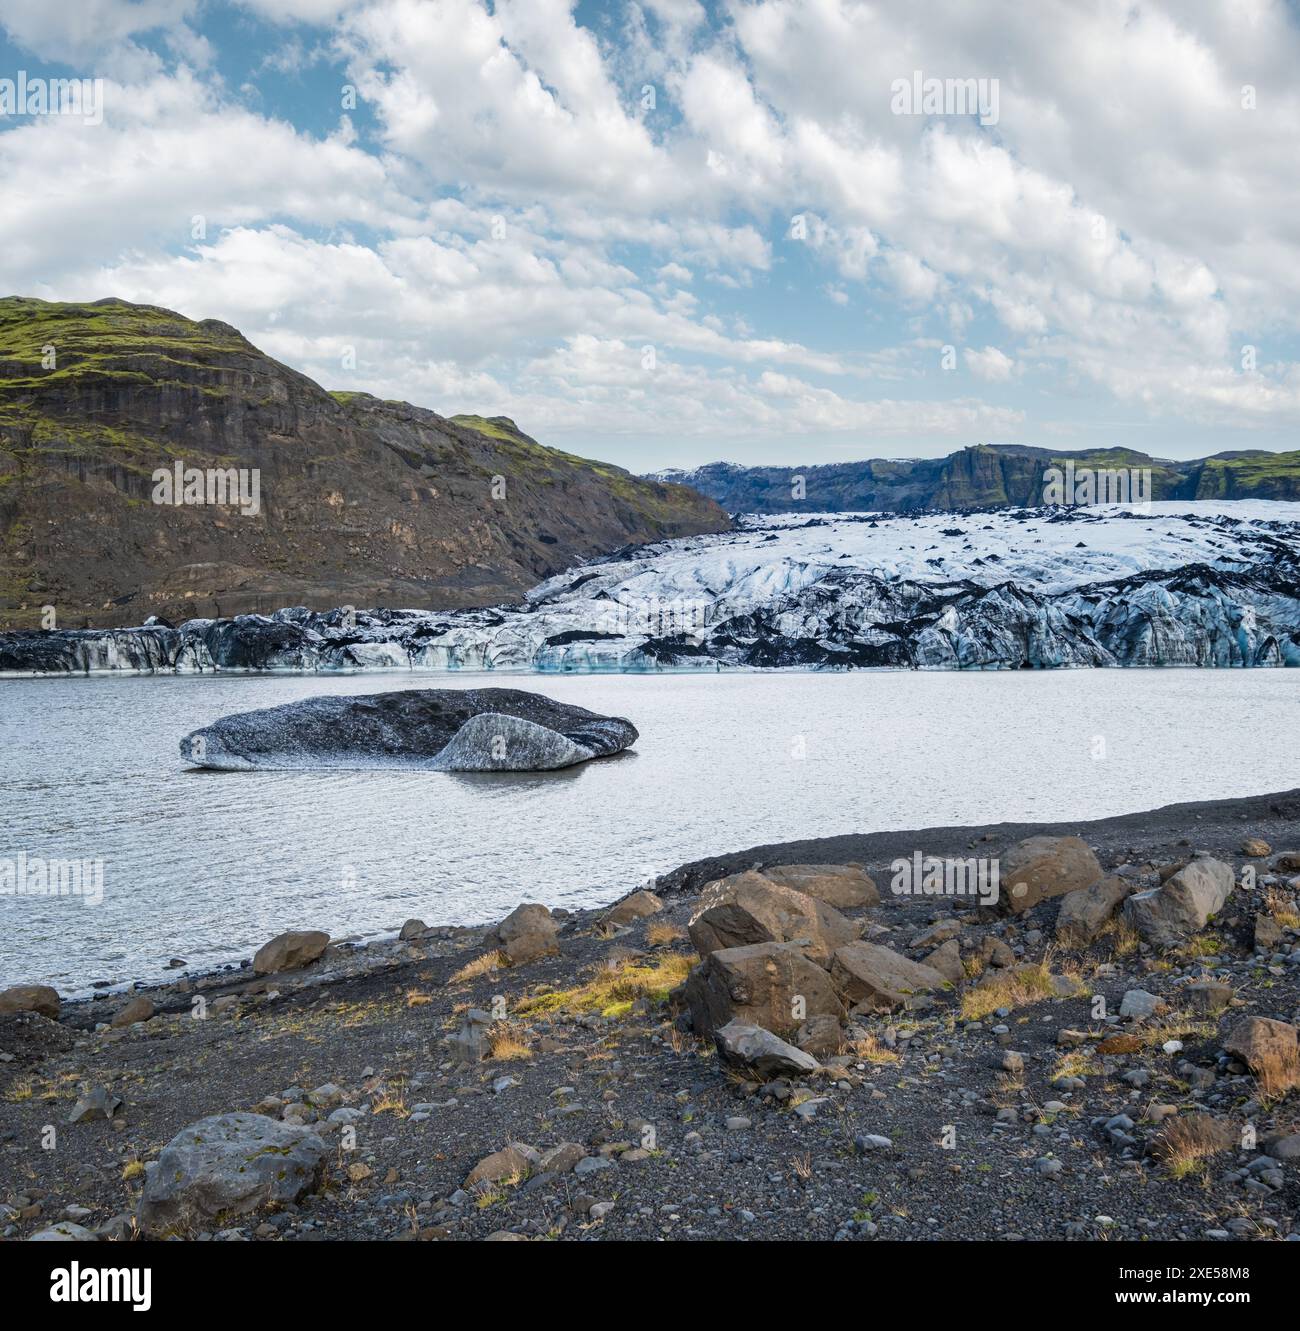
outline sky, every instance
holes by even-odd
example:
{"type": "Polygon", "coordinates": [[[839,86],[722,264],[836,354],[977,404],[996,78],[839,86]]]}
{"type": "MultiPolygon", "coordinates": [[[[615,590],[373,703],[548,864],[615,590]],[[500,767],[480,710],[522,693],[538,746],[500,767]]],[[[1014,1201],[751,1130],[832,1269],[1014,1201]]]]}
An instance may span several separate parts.
{"type": "Polygon", "coordinates": [[[0,292],[72,301],[116,296],[232,323],[259,347],[331,388],[367,391],[449,413],[508,415],[539,440],[640,471],[720,460],[801,465],[877,456],[934,456],[977,443],[1131,447],[1179,459],[1235,448],[1300,448],[1300,14],[1281,0],[1112,3],[1108,0],[751,0],[573,3],[545,0],[5,0],[0,7],[0,79],[101,78],[102,117],[36,114],[16,103],[0,120],[0,292]],[[909,90],[929,79],[949,95],[914,103],[909,90]],[[984,95],[983,111],[958,95],[967,80],[984,95]]]}

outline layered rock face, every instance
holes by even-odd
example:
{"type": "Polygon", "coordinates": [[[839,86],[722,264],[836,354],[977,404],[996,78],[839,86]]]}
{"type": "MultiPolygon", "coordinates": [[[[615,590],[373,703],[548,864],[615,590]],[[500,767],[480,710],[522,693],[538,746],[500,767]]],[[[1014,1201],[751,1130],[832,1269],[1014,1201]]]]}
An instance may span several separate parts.
{"type": "Polygon", "coordinates": [[[412,690],[372,695],[312,698],[273,708],[228,716],[182,739],[181,756],[197,766],[227,770],[404,766],[446,771],[526,771],[553,770],[618,752],[635,742],[638,733],[631,723],[519,690],[491,689],[483,690],[412,690]]]}
{"type": "Polygon", "coordinates": [[[999,669],[1087,666],[1279,666],[1300,664],[1300,503],[1151,505],[1149,511],[1049,509],[968,516],[897,517],[832,514],[813,519],[749,519],[734,533],[682,538],[577,567],[534,587],[521,606],[436,613],[394,610],[318,614],[299,607],[261,616],[150,625],[136,631],[0,634],[0,671],[212,669],[641,671],[739,667],[999,669]]]}
{"type": "Polygon", "coordinates": [[[35,627],[50,604],[62,626],[139,624],[153,613],[173,620],[266,611],[297,602],[320,609],[377,604],[456,607],[505,601],[579,559],[634,543],[729,527],[720,508],[687,487],[642,480],[619,468],[541,446],[506,418],[446,418],[424,409],[359,393],[331,392],[266,356],[228,325],[116,300],[80,305],[11,298],[0,301],[0,627],[35,627]],[[218,470],[257,478],[257,504],[155,503],[156,471],[177,466],[195,471],[218,470]]]}

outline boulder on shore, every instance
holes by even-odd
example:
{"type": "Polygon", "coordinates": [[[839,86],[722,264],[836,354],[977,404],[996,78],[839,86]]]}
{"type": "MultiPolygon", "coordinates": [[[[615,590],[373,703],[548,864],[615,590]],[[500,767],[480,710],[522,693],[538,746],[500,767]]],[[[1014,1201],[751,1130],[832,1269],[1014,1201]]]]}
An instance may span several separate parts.
{"type": "Polygon", "coordinates": [[[60,1012],[60,999],[56,990],[49,986],[37,985],[17,985],[0,991],[0,1014],[33,1012],[52,1020],[57,1020],[60,1012]]]}
{"type": "Polygon", "coordinates": [[[880,905],[880,893],[874,880],[857,864],[837,865],[794,864],[767,866],[760,871],[764,877],[777,884],[794,889],[840,911],[860,909],[880,905]]]}
{"type": "Polygon", "coordinates": [[[1206,855],[1192,860],[1172,875],[1159,887],[1129,896],[1124,904],[1124,916],[1145,942],[1158,947],[1173,947],[1205,927],[1211,917],[1223,908],[1234,887],[1234,872],[1230,865],[1206,855]]]}
{"type": "Polygon", "coordinates": [[[1074,948],[1085,947],[1097,938],[1116,910],[1132,889],[1132,883],[1115,876],[1107,876],[1082,891],[1072,892],[1065,896],[1060,905],[1055,926],[1056,940],[1065,947],[1074,948]]]}
{"type": "Polygon", "coordinates": [[[1045,899],[1088,888],[1103,876],[1103,870],[1093,851],[1079,837],[1056,837],[1041,835],[1028,838],[1016,844],[1001,857],[999,868],[1000,886],[999,908],[1005,913],[1019,914],[1031,909],[1045,899]]]}
{"type": "Polygon", "coordinates": [[[718,950],[771,942],[807,941],[806,955],[826,966],[835,948],[858,937],[862,928],[841,915],[837,910],[797,890],[773,882],[764,875],[751,870],[706,884],[688,928],[692,943],[701,957],[718,950]]]}
{"type": "Polygon", "coordinates": [[[1242,1016],[1228,1026],[1223,1041],[1224,1050],[1237,1058],[1252,1071],[1269,1094],[1281,1094],[1300,1083],[1300,1051],[1297,1027],[1286,1022],[1255,1016],[1242,1016]]]}
{"type": "Polygon", "coordinates": [[[932,992],[943,988],[949,983],[942,973],[927,965],[915,962],[884,946],[858,940],[839,948],[832,958],[831,975],[848,1002],[873,1011],[889,1011],[906,1005],[913,995],[932,992]]]}
{"type": "Polygon", "coordinates": [[[519,906],[496,927],[489,940],[497,945],[512,965],[523,964],[545,956],[558,954],[558,927],[546,906],[538,903],[524,903],[519,906]]]}
{"type": "Polygon", "coordinates": [[[696,1033],[705,1038],[732,1021],[760,1027],[781,1036],[793,1036],[808,1018],[822,1015],[843,1016],[843,1007],[825,969],[808,958],[797,944],[771,942],[713,951],[689,974],[683,990],[696,1033]]]}
{"type": "Polygon", "coordinates": [[[779,1076],[798,1076],[811,1074],[819,1068],[818,1060],[810,1054],[787,1043],[762,1027],[733,1021],[714,1031],[714,1040],[720,1057],[727,1064],[753,1073],[764,1080],[779,1076]]]}
{"type": "Polygon", "coordinates": [[[240,1112],[207,1117],[181,1130],[164,1148],[155,1165],[149,1169],[137,1214],[143,1231],[150,1236],[213,1227],[272,1203],[292,1203],[320,1186],[328,1150],[322,1138],[305,1128],[252,1113],[240,1112]]]}
{"type": "Polygon", "coordinates": [[[662,911],[665,902],[650,890],[640,890],[623,899],[608,910],[602,918],[605,923],[618,927],[624,927],[633,923],[639,919],[649,917],[662,911]]]}
{"type": "Polygon", "coordinates": [[[315,697],[277,707],[226,716],[180,741],[181,757],[198,766],[223,770],[310,768],[406,767],[445,771],[537,771],[558,769],[619,752],[634,743],[639,734],[628,720],[604,716],[536,694],[514,689],[420,689],[369,695],[315,697]]]}
{"type": "Polygon", "coordinates": [[[322,930],[286,931],[263,945],[254,956],[253,969],[256,974],[263,975],[299,969],[318,959],[324,952],[329,942],[329,935],[322,930]]]}

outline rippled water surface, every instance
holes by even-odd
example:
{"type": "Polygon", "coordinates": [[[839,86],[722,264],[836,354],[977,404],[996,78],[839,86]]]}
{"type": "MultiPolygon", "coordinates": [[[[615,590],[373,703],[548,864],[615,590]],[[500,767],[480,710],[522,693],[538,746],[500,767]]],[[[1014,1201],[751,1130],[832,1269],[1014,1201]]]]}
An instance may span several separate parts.
{"type": "Polygon", "coordinates": [[[395,930],[411,915],[432,923],[484,922],[527,899],[568,906],[599,904],[684,861],[766,842],[848,832],[1008,820],[1085,819],[1187,800],[1263,793],[1300,784],[1295,738],[1300,728],[1300,672],[1179,670],[977,674],[891,672],[566,676],[137,677],[0,680],[0,753],[4,765],[0,860],[19,856],[103,859],[104,901],[0,897],[0,982],[46,981],[69,993],[96,980],[157,979],[173,955],[199,968],[245,955],[284,927],[321,927],[337,936],[395,930]],[[226,714],[324,693],[366,693],[413,686],[517,686],[633,720],[642,735],[633,752],[562,773],[455,775],[396,771],[216,773],[186,770],[177,755],[179,737],[226,714]]]}

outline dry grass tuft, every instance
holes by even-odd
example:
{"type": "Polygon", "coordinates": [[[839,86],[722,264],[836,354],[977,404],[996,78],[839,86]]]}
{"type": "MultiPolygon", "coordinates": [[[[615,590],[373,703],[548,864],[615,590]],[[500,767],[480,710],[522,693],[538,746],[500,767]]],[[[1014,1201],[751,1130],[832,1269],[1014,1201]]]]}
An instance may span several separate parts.
{"type": "Polygon", "coordinates": [[[1194,1114],[1170,1120],[1153,1142],[1152,1153],[1163,1162],[1172,1178],[1181,1179],[1201,1171],[1207,1159],[1237,1145],[1238,1135],[1231,1125],[1208,1114],[1194,1114]]]}
{"type": "Polygon", "coordinates": [[[874,1065],[896,1063],[900,1061],[900,1056],[896,1051],[886,1048],[875,1035],[870,1034],[862,1038],[845,1044],[840,1052],[852,1055],[859,1060],[874,1065]]]}
{"type": "Polygon", "coordinates": [[[660,947],[683,941],[687,938],[686,931],[679,926],[669,922],[653,922],[647,927],[646,934],[647,944],[652,947],[660,947]]]}
{"type": "Polygon", "coordinates": [[[450,977],[449,983],[456,984],[471,981],[505,967],[505,959],[499,951],[493,951],[484,954],[463,966],[450,977]]]}
{"type": "Polygon", "coordinates": [[[492,1059],[500,1061],[522,1061],[532,1059],[534,1054],[520,1033],[505,1023],[497,1023],[490,1029],[487,1037],[492,1059]]]}
{"type": "Polygon", "coordinates": [[[1051,974],[1046,961],[1013,967],[992,976],[964,993],[961,1000],[960,1016],[967,1021],[982,1020],[1001,1008],[1015,1008],[1025,1006],[1055,995],[1051,974]]]}
{"type": "Polygon", "coordinates": [[[682,953],[663,954],[651,961],[640,958],[626,960],[613,967],[602,967],[587,983],[567,989],[543,991],[523,1000],[516,1009],[518,1015],[524,1016],[555,1012],[577,1013],[598,1012],[606,1016],[622,1016],[630,1012],[635,1002],[644,997],[653,1002],[663,1002],[670,991],[684,981],[696,960],[694,956],[682,953]]]}

